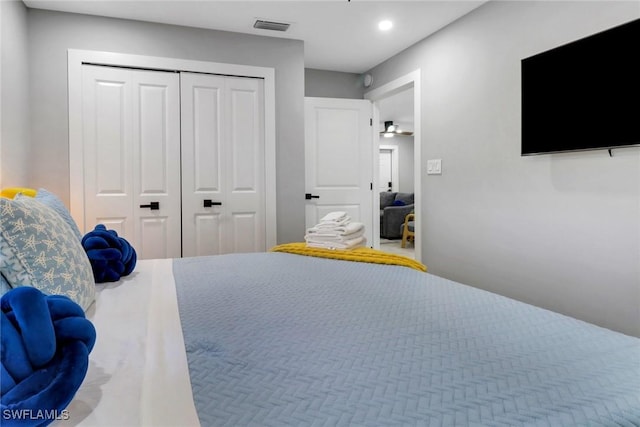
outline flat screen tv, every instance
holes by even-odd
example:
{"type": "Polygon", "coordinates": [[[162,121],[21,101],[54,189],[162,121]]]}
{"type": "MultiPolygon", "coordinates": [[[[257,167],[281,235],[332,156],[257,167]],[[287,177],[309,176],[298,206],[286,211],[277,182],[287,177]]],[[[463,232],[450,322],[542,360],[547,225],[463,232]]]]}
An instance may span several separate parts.
{"type": "Polygon", "coordinates": [[[640,19],[639,19],[521,60],[522,120],[521,155],[529,155],[569,151],[613,148],[640,144],[640,19]]]}

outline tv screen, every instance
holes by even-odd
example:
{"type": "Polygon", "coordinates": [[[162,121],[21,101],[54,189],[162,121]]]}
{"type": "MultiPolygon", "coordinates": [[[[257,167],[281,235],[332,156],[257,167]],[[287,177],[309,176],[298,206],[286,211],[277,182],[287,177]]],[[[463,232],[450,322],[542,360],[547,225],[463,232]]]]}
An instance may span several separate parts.
{"type": "Polygon", "coordinates": [[[522,93],[522,128],[521,155],[529,155],[567,151],[611,148],[640,144],[640,23],[639,19],[530,57],[521,61],[522,93]]]}

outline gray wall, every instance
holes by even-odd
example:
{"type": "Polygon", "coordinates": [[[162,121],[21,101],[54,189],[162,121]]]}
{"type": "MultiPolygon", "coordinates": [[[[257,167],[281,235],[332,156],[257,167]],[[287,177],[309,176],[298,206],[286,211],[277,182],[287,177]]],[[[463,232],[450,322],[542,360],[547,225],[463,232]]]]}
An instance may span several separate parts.
{"type": "Polygon", "coordinates": [[[21,1],[0,1],[0,41],[1,58],[0,67],[1,115],[0,122],[1,126],[0,137],[0,185],[4,187],[29,186],[29,116],[28,47],[28,32],[27,9],[21,1]]]}
{"type": "Polygon", "coordinates": [[[360,74],[312,69],[305,69],[305,96],[312,97],[344,98],[353,99],[362,99],[364,92],[363,80],[360,74]]]}
{"type": "Polygon", "coordinates": [[[304,54],[302,41],[256,36],[159,24],[54,12],[31,9],[29,13],[29,34],[31,110],[31,186],[44,186],[60,195],[65,202],[69,201],[68,121],[67,86],[67,48],[93,50],[269,67],[275,68],[276,86],[277,204],[278,242],[300,241],[304,234],[304,115],[303,111],[304,83],[304,54]]]}
{"type": "Polygon", "coordinates": [[[525,157],[520,157],[520,59],[640,17],[638,2],[488,2],[456,22],[371,70],[377,86],[421,68],[422,185],[423,259],[431,273],[502,294],[629,334],[640,336],[640,147],[613,150],[611,159],[606,151],[597,151],[525,157]],[[426,159],[442,159],[442,176],[426,175],[426,159]]]}

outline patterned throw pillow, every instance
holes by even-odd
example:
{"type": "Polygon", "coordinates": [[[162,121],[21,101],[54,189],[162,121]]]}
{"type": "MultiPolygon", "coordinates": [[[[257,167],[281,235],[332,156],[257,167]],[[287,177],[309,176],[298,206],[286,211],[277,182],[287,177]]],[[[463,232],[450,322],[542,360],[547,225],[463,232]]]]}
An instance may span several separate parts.
{"type": "Polygon", "coordinates": [[[89,259],[72,229],[55,211],[35,199],[19,195],[13,200],[0,198],[0,271],[13,288],[20,286],[32,286],[47,294],[59,294],[68,296],[85,310],[92,304],[95,298],[95,285],[89,259]]]}
{"type": "Polygon", "coordinates": [[[35,196],[35,199],[46,205],[51,208],[58,213],[65,222],[69,225],[76,236],[77,236],[78,240],[82,240],[82,235],[77,225],[73,219],[70,213],[62,201],[54,194],[43,188],[39,188],[35,196]]]}
{"type": "Polygon", "coordinates": [[[4,295],[4,294],[12,289],[8,282],[7,281],[1,273],[0,274],[0,296],[4,295]]]}

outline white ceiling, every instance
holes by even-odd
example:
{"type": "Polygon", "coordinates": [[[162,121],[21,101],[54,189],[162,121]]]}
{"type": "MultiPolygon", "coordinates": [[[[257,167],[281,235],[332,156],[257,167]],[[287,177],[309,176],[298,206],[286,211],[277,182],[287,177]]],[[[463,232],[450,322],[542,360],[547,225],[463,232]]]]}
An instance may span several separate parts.
{"type": "Polygon", "coordinates": [[[400,126],[403,131],[414,131],[414,107],[413,88],[409,88],[392,96],[382,99],[378,102],[379,116],[381,124],[380,131],[384,128],[383,123],[386,121],[393,121],[393,123],[400,126]]]}
{"type": "Polygon", "coordinates": [[[366,71],[473,10],[486,1],[442,1],[430,0],[426,1],[322,0],[284,1],[144,0],[23,0],[27,7],[179,25],[293,39],[304,40],[305,67],[326,70],[360,73],[366,71]],[[290,23],[290,29],[285,33],[273,31],[254,29],[253,24],[256,19],[290,23]],[[389,31],[385,32],[378,30],[377,25],[381,19],[391,20],[395,26],[389,31]]]}

